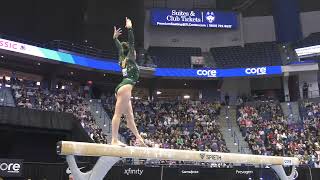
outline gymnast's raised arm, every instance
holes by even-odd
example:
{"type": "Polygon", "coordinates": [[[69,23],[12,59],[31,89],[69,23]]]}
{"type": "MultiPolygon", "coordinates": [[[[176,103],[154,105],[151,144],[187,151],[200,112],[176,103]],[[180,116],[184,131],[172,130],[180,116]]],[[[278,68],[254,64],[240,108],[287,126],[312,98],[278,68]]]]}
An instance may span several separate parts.
{"type": "Polygon", "coordinates": [[[122,33],[120,32],[122,32],[121,28],[117,29],[114,25],[114,33],[113,38],[115,42],[117,49],[118,47],[119,57],[120,57],[124,55],[123,47],[122,47],[121,43],[118,39],[118,38],[122,33]]]}
{"type": "Polygon", "coordinates": [[[134,57],[131,59],[136,59],[135,56],[135,52],[134,41],[135,43],[134,35],[132,27],[132,21],[128,18],[126,16],[126,26],[125,26],[128,30],[128,40],[129,52],[129,56],[134,57]]]}

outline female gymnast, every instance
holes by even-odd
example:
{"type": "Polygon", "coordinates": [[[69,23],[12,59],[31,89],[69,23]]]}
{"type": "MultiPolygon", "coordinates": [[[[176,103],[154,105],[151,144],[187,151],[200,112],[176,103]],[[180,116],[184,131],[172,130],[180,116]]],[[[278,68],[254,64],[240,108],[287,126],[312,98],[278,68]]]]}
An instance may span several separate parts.
{"type": "Polygon", "coordinates": [[[146,147],[143,139],[140,135],[137,129],[134,119],[133,111],[131,101],[131,96],[132,90],[134,86],[138,80],[139,76],[139,70],[138,66],[135,61],[136,59],[136,52],[134,48],[134,36],[132,27],[132,23],[130,19],[126,17],[126,25],[125,27],[128,31],[128,42],[121,42],[117,39],[122,33],[121,27],[118,29],[114,26],[114,33],[113,38],[118,49],[119,53],[119,63],[122,70],[123,78],[120,84],[116,87],[115,91],[116,99],[116,104],[113,118],[112,119],[112,140],[111,144],[114,145],[126,146],[127,145],[118,140],[118,132],[120,123],[120,119],[123,114],[125,115],[127,122],[127,127],[132,131],[136,138],[138,145],[146,147]]]}

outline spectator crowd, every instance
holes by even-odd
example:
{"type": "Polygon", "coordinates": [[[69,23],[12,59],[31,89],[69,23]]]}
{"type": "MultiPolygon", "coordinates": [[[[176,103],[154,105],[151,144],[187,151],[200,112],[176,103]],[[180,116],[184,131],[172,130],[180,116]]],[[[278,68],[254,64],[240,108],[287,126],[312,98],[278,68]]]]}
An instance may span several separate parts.
{"type": "MultiPolygon", "coordinates": [[[[220,111],[220,103],[212,103],[201,101],[180,100],[160,101],[152,101],[137,99],[132,99],[135,119],[138,129],[148,146],[158,148],[179,149],[197,151],[220,152],[229,152],[224,139],[219,129],[219,124],[217,121],[220,111]]],[[[302,120],[300,125],[290,124],[287,118],[283,114],[280,104],[276,101],[270,100],[244,103],[243,102],[239,105],[237,121],[243,136],[248,143],[253,154],[257,154],[277,156],[294,156],[300,159],[301,164],[307,164],[313,166],[320,166],[318,155],[320,152],[320,133],[318,129],[320,128],[320,103],[310,102],[306,101],[301,104],[301,110],[302,120]]],[[[53,90],[49,90],[38,85],[35,81],[20,80],[16,80],[8,83],[10,83],[16,105],[19,107],[48,111],[71,113],[77,118],[92,140],[98,143],[107,143],[107,137],[98,126],[90,112],[89,105],[81,91],[71,86],[67,88],[57,88],[53,90]]],[[[120,127],[120,131],[128,145],[135,145],[135,138],[131,131],[126,127],[125,118],[124,114],[120,127]]],[[[106,97],[101,97],[106,111],[112,118],[114,108],[115,100],[114,96],[106,97]]]]}
{"type": "Polygon", "coordinates": [[[82,126],[86,131],[92,140],[98,143],[107,143],[107,139],[105,134],[103,134],[102,129],[98,127],[90,111],[89,106],[82,93],[78,90],[70,86],[69,89],[63,88],[57,88],[54,90],[49,90],[38,85],[35,81],[20,80],[16,80],[11,83],[11,87],[13,91],[13,96],[16,102],[17,107],[20,107],[34,109],[45,111],[52,111],[59,112],[72,113],[80,122],[82,126]]]}
{"type": "MultiPolygon", "coordinates": [[[[219,129],[219,124],[217,120],[220,110],[220,103],[211,103],[205,102],[184,100],[174,101],[155,101],[151,102],[146,100],[132,100],[134,111],[135,120],[138,128],[145,140],[146,144],[152,147],[162,148],[190,150],[220,152],[228,152],[225,142],[219,129]]],[[[133,145],[135,144],[135,139],[133,135],[126,127],[125,123],[122,123],[120,129],[121,133],[126,139],[128,144],[133,145]]],[[[113,103],[108,99],[105,104],[106,112],[113,113],[113,106],[109,106],[113,103]]]]}
{"type": "Polygon", "coordinates": [[[244,136],[254,154],[270,155],[275,156],[294,156],[300,159],[301,164],[307,164],[313,166],[319,164],[316,151],[320,151],[319,140],[319,136],[317,128],[319,128],[318,109],[318,105],[307,104],[302,108],[306,108],[308,116],[304,117],[303,125],[291,124],[288,123],[288,119],[284,117],[279,103],[275,101],[269,101],[267,102],[260,102],[253,105],[242,105],[239,109],[239,116],[237,121],[244,136]]]}

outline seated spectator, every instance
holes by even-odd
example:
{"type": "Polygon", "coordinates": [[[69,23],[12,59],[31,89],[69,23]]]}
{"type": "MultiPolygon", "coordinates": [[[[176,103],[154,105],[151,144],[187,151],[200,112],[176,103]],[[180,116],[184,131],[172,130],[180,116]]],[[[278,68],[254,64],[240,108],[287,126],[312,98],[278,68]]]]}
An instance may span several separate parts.
{"type": "Polygon", "coordinates": [[[65,89],[58,89],[51,91],[44,89],[39,86],[36,86],[36,83],[32,81],[22,81],[16,80],[12,86],[13,94],[14,99],[15,97],[16,105],[19,107],[48,111],[53,111],[71,113],[77,118],[92,140],[98,143],[107,143],[106,136],[102,131],[96,124],[90,112],[88,104],[78,91],[73,91],[65,89]]]}
{"type": "MultiPolygon", "coordinates": [[[[140,100],[132,100],[135,114],[135,118],[139,131],[141,131],[146,143],[150,146],[154,147],[191,150],[221,152],[229,152],[226,146],[225,142],[219,129],[219,125],[216,121],[220,111],[220,103],[197,102],[189,101],[153,101],[155,102],[140,100]]],[[[122,132],[130,145],[134,145],[135,141],[130,131],[122,124],[120,130],[122,132]]],[[[104,106],[107,112],[111,114],[114,109],[110,104],[112,104],[113,96],[111,101],[108,97],[105,101],[104,106]]]]}

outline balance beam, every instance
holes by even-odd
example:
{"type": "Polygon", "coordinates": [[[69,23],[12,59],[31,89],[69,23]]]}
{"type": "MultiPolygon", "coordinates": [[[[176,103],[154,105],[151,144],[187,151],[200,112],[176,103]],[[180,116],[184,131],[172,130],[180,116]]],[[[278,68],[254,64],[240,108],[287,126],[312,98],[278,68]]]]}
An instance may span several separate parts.
{"type": "MultiPolygon", "coordinates": [[[[285,173],[283,169],[282,165],[287,166],[295,166],[300,164],[298,158],[292,157],[265,156],[261,155],[254,155],[244,154],[228,153],[210,152],[167,149],[156,148],[136,147],[131,146],[123,147],[113,145],[101,144],[89,143],[66,141],[62,141],[57,143],[57,152],[59,155],[74,156],[92,156],[113,157],[118,160],[121,158],[130,158],[153,159],[165,160],[188,161],[202,162],[223,163],[243,164],[262,165],[270,165],[277,173],[281,177],[280,173],[283,176],[284,172],[286,178],[280,178],[283,179],[287,179],[287,175],[285,173]],[[282,168],[281,170],[278,168],[282,168]]],[[[70,166],[71,172],[72,170],[70,166]]]]}

